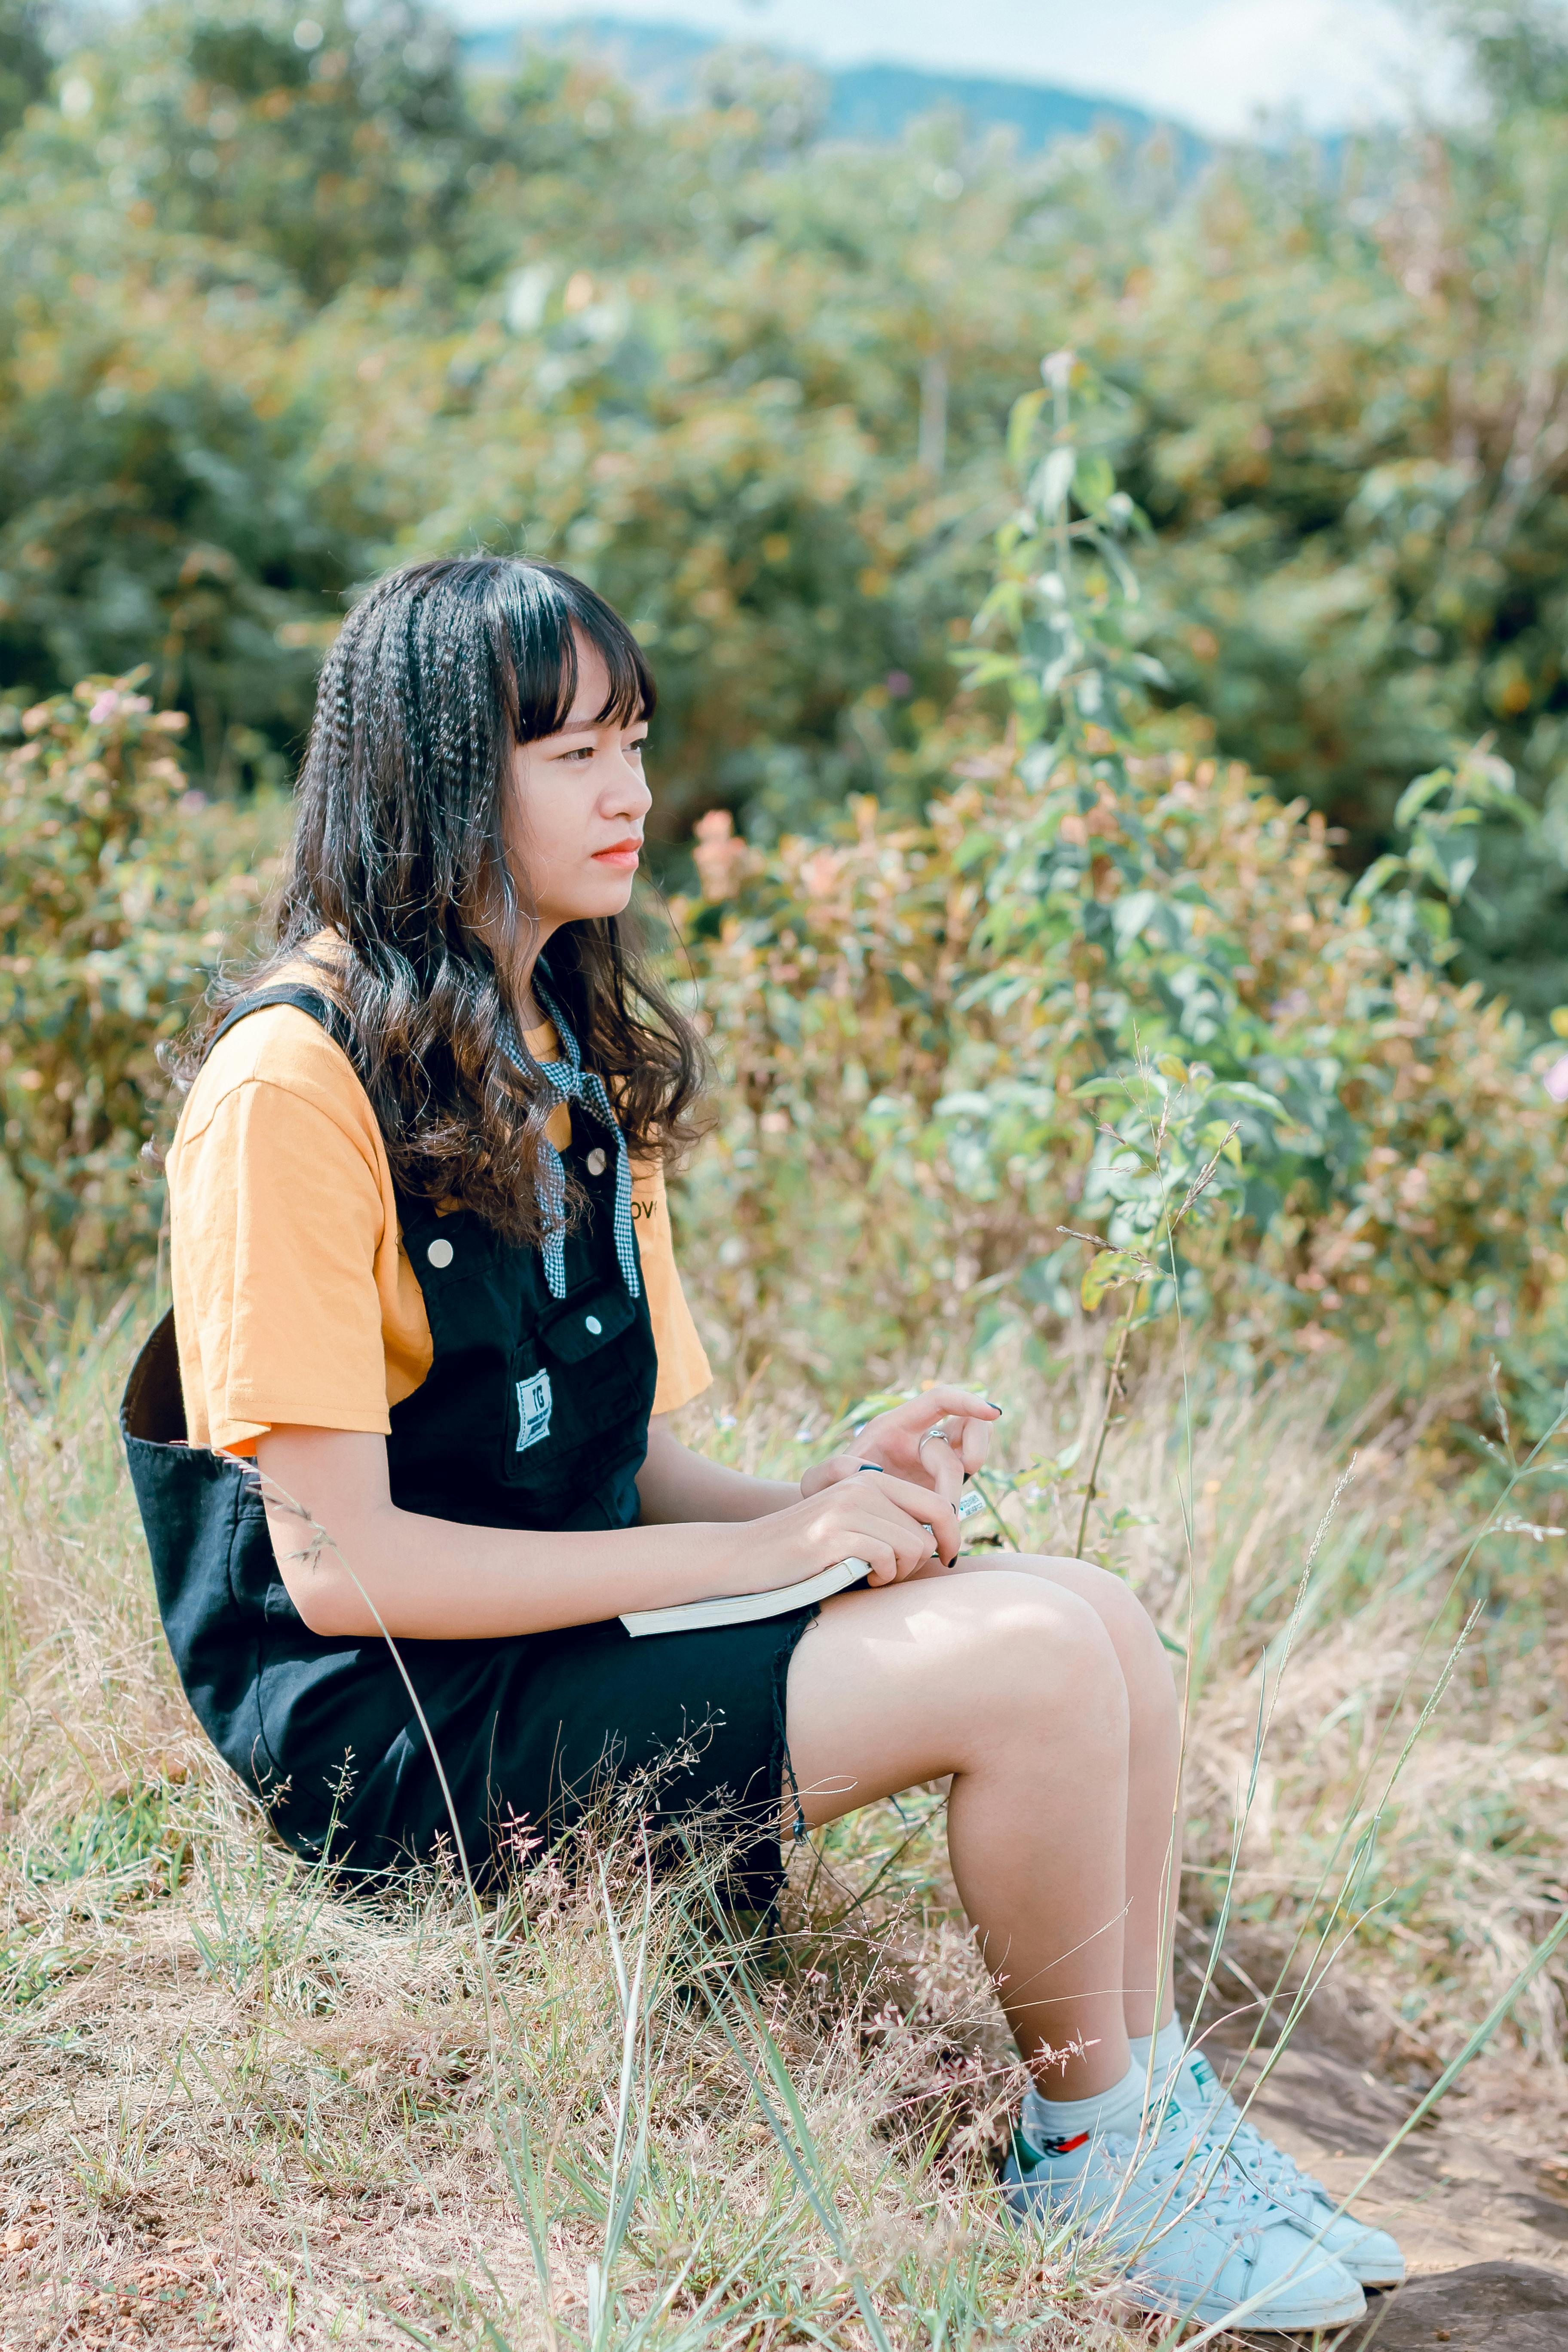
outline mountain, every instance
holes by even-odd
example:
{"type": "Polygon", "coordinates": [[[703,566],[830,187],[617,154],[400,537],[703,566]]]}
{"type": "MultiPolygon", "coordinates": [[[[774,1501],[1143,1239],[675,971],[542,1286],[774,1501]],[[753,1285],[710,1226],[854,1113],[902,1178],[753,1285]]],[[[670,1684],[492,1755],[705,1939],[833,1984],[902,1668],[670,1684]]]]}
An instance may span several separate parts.
{"type": "MultiPolygon", "coordinates": [[[[1041,149],[1062,136],[1081,136],[1104,126],[1116,130],[1134,147],[1162,130],[1173,136],[1182,162],[1191,164],[1205,151],[1196,134],[1121,101],[1047,85],[873,63],[837,70],[817,69],[829,92],[826,135],[867,142],[896,142],[909,121],[938,110],[958,110],[976,131],[1010,125],[1026,149],[1041,149]]],[[[699,94],[701,62],[724,44],[687,27],[595,16],[486,29],[463,36],[464,54],[476,68],[493,70],[506,66],[524,41],[574,48],[616,70],[653,105],[678,108],[693,102],[699,94]]]]}
{"type": "Polygon", "coordinates": [[[908,121],[938,110],[960,110],[977,130],[999,125],[1015,127],[1025,148],[1042,149],[1062,136],[1082,136],[1105,126],[1119,130],[1131,145],[1141,144],[1160,130],[1173,131],[1184,148],[1199,145],[1192,134],[1125,103],[1051,86],[937,73],[895,65],[873,64],[839,70],[828,76],[832,93],[826,128],[830,134],[868,142],[896,142],[908,121]]]}

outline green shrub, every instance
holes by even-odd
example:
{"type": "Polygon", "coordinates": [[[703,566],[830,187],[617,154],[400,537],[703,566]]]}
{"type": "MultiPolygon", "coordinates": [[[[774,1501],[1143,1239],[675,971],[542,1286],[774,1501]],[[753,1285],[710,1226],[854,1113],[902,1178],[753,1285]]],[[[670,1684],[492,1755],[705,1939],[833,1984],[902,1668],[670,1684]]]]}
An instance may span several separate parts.
{"type": "Polygon", "coordinates": [[[0,1086],[4,1161],[14,1189],[13,1256],[40,1298],[67,1283],[117,1282],[145,1265],[155,1248],[163,1193],[142,1160],[168,1092],[157,1049],[182,1027],[219,956],[252,928],[279,825],[277,805],[263,802],[247,813],[190,792],[176,748],[186,723],[179,712],[152,710],[137,675],[90,680],[25,714],[22,740],[0,758],[0,1086]]]}
{"type": "Polygon", "coordinates": [[[1000,537],[997,582],[975,626],[974,685],[1008,693],[1011,716],[1000,735],[974,706],[949,745],[959,782],[914,825],[858,803],[852,838],[788,840],[765,859],[710,818],[698,852],[709,895],[688,910],[700,1000],[731,1083],[718,1146],[696,1169],[694,1232],[728,1234],[710,1280],[752,1363],[781,1351],[831,1384],[870,1346],[890,1360],[927,1339],[934,1354],[1069,1315],[1086,1253],[1064,1223],[1121,1246],[1139,1237],[1136,1065],[1197,1085],[1206,1118],[1235,1124],[1242,1170],[1171,1269],[1188,1311],[1219,1314],[1234,1339],[1256,1350],[1357,1351],[1380,1385],[1475,1391],[1501,1350],[1521,1391],[1558,1384],[1567,1190],[1561,1123],[1520,1020],[1448,977],[1450,904],[1467,886],[1477,823],[1505,821],[1513,803],[1507,770],[1480,755],[1405,796],[1411,845],[1353,888],[1334,864],[1322,816],[1279,802],[1247,769],[1163,749],[1136,698],[1150,667],[1131,649],[1134,583],[1121,542],[1138,521],[1101,457],[1079,446],[1063,362],[1052,419],[1034,394],[1014,412],[1023,499],[1000,537]],[[1131,1084],[1121,1119],[1104,1082],[1121,1073],[1131,1084]]]}

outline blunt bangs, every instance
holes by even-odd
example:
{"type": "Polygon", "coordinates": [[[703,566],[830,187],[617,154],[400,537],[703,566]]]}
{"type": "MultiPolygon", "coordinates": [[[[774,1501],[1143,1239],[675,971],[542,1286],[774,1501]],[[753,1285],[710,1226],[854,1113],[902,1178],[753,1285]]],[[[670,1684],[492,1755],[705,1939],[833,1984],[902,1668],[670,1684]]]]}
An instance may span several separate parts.
{"type": "Polygon", "coordinates": [[[551,564],[524,559],[499,565],[495,573],[496,615],[505,642],[514,707],[509,713],[517,741],[523,743],[560,733],[569,719],[579,685],[578,635],[595,648],[605,662],[608,681],[607,699],[590,723],[626,726],[651,717],[658,702],[654,678],[641,649],[623,618],[586,584],[551,564]]]}

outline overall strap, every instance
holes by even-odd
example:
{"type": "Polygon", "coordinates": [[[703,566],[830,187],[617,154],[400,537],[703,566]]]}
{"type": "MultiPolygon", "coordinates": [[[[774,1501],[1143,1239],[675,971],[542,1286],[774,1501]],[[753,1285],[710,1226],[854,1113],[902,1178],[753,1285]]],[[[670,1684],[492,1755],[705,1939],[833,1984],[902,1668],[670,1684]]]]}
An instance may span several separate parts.
{"type": "Polygon", "coordinates": [[[208,1054],[232,1027],[255,1012],[278,1004],[289,1004],[310,1016],[353,1059],[351,1025],[341,1009],[324,993],[302,984],[281,983],[240,998],[229,1010],[207,1044],[208,1054]]]}

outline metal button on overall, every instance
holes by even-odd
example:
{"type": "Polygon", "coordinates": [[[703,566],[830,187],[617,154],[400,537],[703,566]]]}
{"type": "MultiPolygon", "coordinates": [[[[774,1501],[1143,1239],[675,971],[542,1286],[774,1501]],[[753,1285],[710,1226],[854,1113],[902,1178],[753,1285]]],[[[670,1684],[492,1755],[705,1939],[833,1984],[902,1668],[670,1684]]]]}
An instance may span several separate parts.
{"type": "Polygon", "coordinates": [[[601,1335],[603,1330],[603,1324],[597,1317],[589,1314],[584,1319],[585,1328],[591,1334],[596,1337],[601,1335]]]}
{"type": "Polygon", "coordinates": [[[436,1269],[444,1269],[452,1264],[455,1253],[452,1244],[444,1238],[437,1238],[430,1242],[426,1253],[427,1262],[436,1269]]]}
{"type": "Polygon", "coordinates": [[[591,1175],[597,1176],[603,1173],[607,1163],[605,1150],[595,1147],[586,1154],[586,1168],[591,1175]]]}

